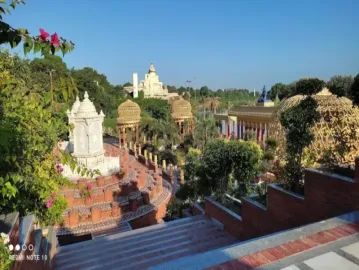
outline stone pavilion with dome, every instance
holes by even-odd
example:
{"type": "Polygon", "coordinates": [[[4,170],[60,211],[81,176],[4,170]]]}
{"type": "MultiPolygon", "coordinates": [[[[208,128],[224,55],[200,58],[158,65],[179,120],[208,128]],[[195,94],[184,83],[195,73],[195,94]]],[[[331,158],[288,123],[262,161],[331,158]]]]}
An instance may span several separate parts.
{"type": "Polygon", "coordinates": [[[172,103],[171,110],[171,115],[172,119],[177,125],[179,129],[181,136],[183,136],[192,132],[194,124],[194,121],[192,111],[191,103],[183,99],[178,99],[180,100],[176,100],[172,103]]]}
{"type": "Polygon", "coordinates": [[[141,110],[138,104],[128,99],[124,102],[119,105],[118,110],[117,126],[118,136],[120,144],[127,145],[127,130],[130,130],[132,137],[130,141],[136,145],[139,141],[139,127],[141,119],[141,110]]]}
{"type": "MultiPolygon", "coordinates": [[[[333,94],[325,87],[322,91],[314,95],[313,98],[317,101],[318,107],[317,109],[322,117],[320,119],[313,128],[313,133],[315,137],[314,142],[306,149],[312,154],[314,161],[323,156],[324,151],[334,146],[334,131],[332,124],[335,119],[340,119],[340,123],[336,123],[335,126],[343,136],[351,129],[355,129],[358,135],[359,131],[359,107],[353,106],[352,101],[345,97],[339,97],[333,94]]],[[[271,132],[271,138],[277,140],[278,144],[278,153],[281,158],[285,158],[285,132],[280,123],[280,114],[289,108],[298,104],[305,96],[297,95],[282,101],[275,109],[269,124],[269,129],[271,132]]],[[[347,143],[353,146],[351,151],[345,156],[343,162],[347,164],[354,162],[355,157],[359,155],[359,141],[355,138],[350,138],[349,135],[347,143]]]]}

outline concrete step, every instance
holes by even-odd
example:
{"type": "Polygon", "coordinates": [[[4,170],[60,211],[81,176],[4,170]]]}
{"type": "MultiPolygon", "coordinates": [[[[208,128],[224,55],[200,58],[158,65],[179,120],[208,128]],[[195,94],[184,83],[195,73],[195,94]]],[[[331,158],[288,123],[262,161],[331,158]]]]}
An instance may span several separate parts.
{"type": "Polygon", "coordinates": [[[152,266],[159,264],[163,262],[169,261],[188,256],[192,256],[200,253],[216,249],[225,246],[233,244],[235,240],[227,237],[223,237],[213,241],[211,241],[205,244],[200,245],[182,249],[172,253],[157,257],[158,258],[153,258],[123,267],[118,267],[115,265],[112,266],[111,269],[119,269],[123,270],[138,269],[146,269],[152,266]]]}
{"type": "Polygon", "coordinates": [[[194,229],[189,229],[174,237],[165,236],[159,241],[155,239],[147,240],[144,237],[142,242],[136,243],[127,243],[127,245],[115,244],[112,249],[104,248],[101,246],[97,246],[97,253],[89,254],[85,249],[81,255],[70,258],[63,258],[63,262],[56,262],[56,268],[61,269],[104,269],[104,267],[111,269],[117,268],[119,269],[124,268],[140,269],[135,265],[142,264],[148,264],[153,265],[153,262],[160,260],[163,262],[163,257],[170,257],[173,255],[189,251],[189,254],[195,254],[201,250],[207,250],[221,246],[224,244],[233,243],[234,239],[214,225],[211,221],[207,221],[201,226],[192,226],[194,229]]]}
{"type": "MultiPolygon", "coordinates": [[[[105,258],[110,254],[116,254],[116,257],[128,256],[132,254],[137,254],[141,252],[149,251],[167,246],[173,242],[177,243],[181,243],[187,241],[191,241],[194,237],[198,237],[195,230],[187,230],[172,235],[171,237],[159,235],[157,238],[153,238],[149,240],[143,238],[136,242],[130,242],[126,244],[118,243],[114,243],[110,242],[110,245],[100,245],[101,248],[100,251],[97,244],[93,250],[83,249],[81,253],[75,252],[66,254],[60,258],[56,257],[56,266],[62,266],[66,265],[68,261],[75,262],[79,261],[81,262],[86,258],[93,258],[88,260],[92,261],[98,257],[105,258]],[[86,256],[85,258],[81,258],[84,256],[86,256]]],[[[208,224],[203,225],[205,226],[198,227],[199,230],[209,232],[213,232],[218,229],[208,224]]]]}
{"type": "Polygon", "coordinates": [[[132,229],[128,222],[123,222],[125,223],[120,223],[120,225],[116,227],[108,229],[97,231],[92,233],[92,238],[95,239],[102,237],[119,233],[128,232],[126,231],[131,231],[132,229]]]}
{"type": "Polygon", "coordinates": [[[166,234],[170,234],[176,231],[186,229],[190,227],[197,222],[203,222],[205,221],[203,216],[196,216],[194,217],[186,218],[178,220],[171,222],[159,224],[147,227],[126,232],[102,237],[94,240],[90,243],[86,242],[87,243],[82,242],[58,248],[57,253],[57,257],[61,257],[65,254],[70,253],[74,253],[79,252],[83,249],[92,249],[92,247],[96,245],[100,245],[104,243],[119,243],[123,244],[127,241],[132,242],[138,239],[142,239],[144,234],[147,234],[145,239],[151,239],[151,237],[159,236],[158,231],[160,231],[161,236],[165,236],[166,234]]]}
{"type": "Polygon", "coordinates": [[[106,257],[108,253],[114,253],[119,256],[121,253],[129,251],[138,249],[142,247],[151,246],[149,247],[154,248],[159,245],[167,245],[171,240],[179,242],[185,241],[189,238],[197,237],[196,233],[203,231],[212,229],[213,230],[218,229],[210,223],[205,223],[197,226],[189,225],[189,227],[181,228],[183,230],[175,230],[171,233],[162,234],[161,232],[152,237],[148,237],[147,238],[145,234],[144,237],[133,239],[132,238],[126,241],[119,240],[113,241],[115,240],[99,243],[95,240],[88,244],[87,247],[75,249],[70,252],[62,253],[57,254],[56,259],[56,265],[60,266],[68,261],[76,260],[80,259],[84,253],[87,259],[92,256],[97,257],[102,256],[106,257]],[[120,246],[121,250],[118,250],[120,246]],[[99,251],[99,246],[101,248],[99,251]]]}

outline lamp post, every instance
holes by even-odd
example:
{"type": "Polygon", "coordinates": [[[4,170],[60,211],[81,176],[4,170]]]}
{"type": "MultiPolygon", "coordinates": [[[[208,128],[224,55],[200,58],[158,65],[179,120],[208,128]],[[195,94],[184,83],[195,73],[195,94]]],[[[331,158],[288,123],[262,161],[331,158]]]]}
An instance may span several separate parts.
{"type": "Polygon", "coordinates": [[[53,104],[54,97],[53,92],[53,73],[57,70],[52,69],[48,71],[50,75],[50,83],[51,99],[51,107],[53,104]]]}

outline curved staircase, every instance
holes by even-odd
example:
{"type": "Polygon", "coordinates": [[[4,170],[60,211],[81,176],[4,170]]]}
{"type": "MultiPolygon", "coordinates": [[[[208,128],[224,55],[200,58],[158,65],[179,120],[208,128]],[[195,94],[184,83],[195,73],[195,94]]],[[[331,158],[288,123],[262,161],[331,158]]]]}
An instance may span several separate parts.
{"type": "MultiPolygon", "coordinates": [[[[72,235],[80,236],[85,234],[100,235],[104,234],[106,230],[113,231],[121,227],[125,230],[129,221],[134,221],[142,218],[138,223],[144,223],[144,225],[153,224],[162,218],[165,213],[165,207],[171,196],[172,186],[162,179],[162,175],[158,172],[151,170],[145,165],[141,164],[135,156],[130,155],[128,151],[112,146],[106,145],[107,151],[111,155],[120,155],[121,165],[121,172],[106,176],[100,176],[95,179],[81,179],[74,183],[75,187],[63,188],[62,193],[66,199],[68,204],[68,208],[64,213],[64,221],[57,229],[57,236],[72,235]],[[81,188],[86,187],[87,183],[91,185],[93,192],[92,199],[87,199],[81,198],[80,193],[81,188]],[[143,219],[145,215],[148,220],[143,219]]],[[[136,224],[137,227],[143,224],[136,224]]]]}

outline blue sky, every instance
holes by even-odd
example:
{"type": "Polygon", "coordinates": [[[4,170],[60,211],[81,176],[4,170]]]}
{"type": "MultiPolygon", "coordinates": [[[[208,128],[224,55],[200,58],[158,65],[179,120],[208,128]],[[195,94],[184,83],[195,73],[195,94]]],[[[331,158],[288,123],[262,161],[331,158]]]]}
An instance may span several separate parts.
{"type": "Polygon", "coordinates": [[[111,83],[120,84],[131,80],[133,72],[139,72],[139,79],[143,79],[150,63],[153,62],[163,83],[177,86],[184,85],[186,80],[193,80],[192,86],[197,87],[206,85],[213,89],[234,87],[239,88],[261,89],[264,84],[268,87],[277,82],[289,83],[302,77],[315,76],[327,80],[335,74],[352,75],[359,73],[359,30],[357,16],[359,0],[190,0],[26,0],[27,4],[16,9],[11,16],[6,16],[5,20],[15,27],[27,27],[32,34],[37,35],[40,26],[51,33],[56,31],[59,35],[71,40],[76,44],[76,50],[63,58],[69,67],[81,68],[89,66],[106,75],[111,83]]]}

